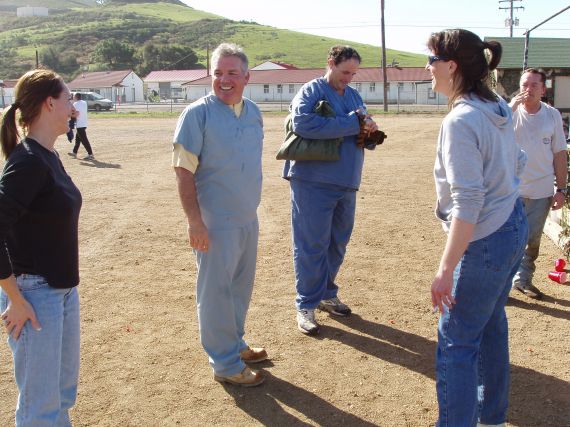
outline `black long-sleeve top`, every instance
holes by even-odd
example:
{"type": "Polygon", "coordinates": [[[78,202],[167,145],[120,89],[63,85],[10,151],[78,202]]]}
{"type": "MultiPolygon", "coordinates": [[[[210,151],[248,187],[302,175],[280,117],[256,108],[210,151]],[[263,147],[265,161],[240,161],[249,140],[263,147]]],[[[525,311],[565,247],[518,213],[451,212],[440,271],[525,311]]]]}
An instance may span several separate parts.
{"type": "Polygon", "coordinates": [[[79,285],[78,241],[78,222],[82,201],[80,192],[64,169],[57,152],[48,150],[31,138],[27,138],[17,145],[7,160],[0,178],[0,279],[5,279],[11,275],[32,274],[43,276],[50,286],[57,288],[69,288],[79,285]]]}

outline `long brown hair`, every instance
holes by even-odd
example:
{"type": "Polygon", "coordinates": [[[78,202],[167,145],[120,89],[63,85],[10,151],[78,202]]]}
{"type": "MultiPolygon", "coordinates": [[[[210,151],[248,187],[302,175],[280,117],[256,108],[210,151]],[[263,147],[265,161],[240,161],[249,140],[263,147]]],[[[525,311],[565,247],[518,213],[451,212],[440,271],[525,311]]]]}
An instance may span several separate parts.
{"type": "Polygon", "coordinates": [[[15,102],[9,106],[3,115],[0,130],[0,143],[4,157],[7,158],[18,143],[19,134],[16,122],[16,110],[20,109],[20,114],[18,119],[18,123],[22,128],[27,129],[40,115],[43,102],[49,97],[58,99],[64,88],[64,84],[62,78],[57,74],[50,70],[44,69],[38,69],[27,72],[19,79],[15,87],[15,102]]]}
{"type": "Polygon", "coordinates": [[[450,107],[459,96],[472,93],[484,100],[497,101],[498,97],[489,87],[487,83],[489,72],[495,69],[500,61],[502,53],[502,47],[500,43],[495,41],[484,42],[475,34],[465,29],[450,29],[440,32],[432,33],[427,44],[428,48],[436,55],[442,57],[446,60],[452,60],[457,64],[457,68],[452,78],[453,82],[453,93],[449,100],[450,107]],[[489,62],[485,55],[485,50],[489,50],[490,56],[489,62]]]}

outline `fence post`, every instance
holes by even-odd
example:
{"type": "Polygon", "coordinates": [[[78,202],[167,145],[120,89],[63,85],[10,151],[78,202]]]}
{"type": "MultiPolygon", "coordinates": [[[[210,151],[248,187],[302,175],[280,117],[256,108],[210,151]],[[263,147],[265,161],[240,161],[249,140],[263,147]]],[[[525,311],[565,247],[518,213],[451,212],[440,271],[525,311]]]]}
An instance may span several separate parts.
{"type": "Polygon", "coordinates": [[[397,113],[399,113],[400,109],[400,87],[398,82],[397,91],[397,113]]]}

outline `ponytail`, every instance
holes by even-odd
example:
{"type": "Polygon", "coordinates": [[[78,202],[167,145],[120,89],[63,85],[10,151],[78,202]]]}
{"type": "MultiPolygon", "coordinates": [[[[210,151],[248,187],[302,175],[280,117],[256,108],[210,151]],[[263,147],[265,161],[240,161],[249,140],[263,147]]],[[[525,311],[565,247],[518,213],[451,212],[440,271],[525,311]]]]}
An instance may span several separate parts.
{"type": "Polygon", "coordinates": [[[7,108],[3,116],[0,131],[0,143],[3,155],[7,159],[17,145],[19,136],[18,125],[23,129],[29,129],[29,126],[40,116],[42,109],[42,104],[49,96],[58,100],[65,86],[60,76],[50,70],[44,69],[35,69],[27,72],[19,79],[15,87],[15,102],[7,108]],[[16,110],[19,109],[18,123],[16,123],[16,110]]]}
{"type": "Polygon", "coordinates": [[[19,106],[15,103],[8,106],[3,115],[0,130],[0,142],[3,156],[6,160],[18,143],[19,134],[16,122],[16,110],[19,106]]]}
{"type": "Polygon", "coordinates": [[[489,64],[488,66],[490,71],[495,70],[500,62],[502,54],[502,47],[500,43],[496,41],[487,41],[483,43],[483,48],[489,50],[491,54],[489,64]]]}

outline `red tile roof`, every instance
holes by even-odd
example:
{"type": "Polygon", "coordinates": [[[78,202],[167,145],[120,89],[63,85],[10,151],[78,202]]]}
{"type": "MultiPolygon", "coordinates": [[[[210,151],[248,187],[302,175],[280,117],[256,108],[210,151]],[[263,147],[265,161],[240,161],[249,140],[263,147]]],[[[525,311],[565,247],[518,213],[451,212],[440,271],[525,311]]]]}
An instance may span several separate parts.
{"type": "MultiPolygon", "coordinates": [[[[271,70],[250,70],[250,77],[249,84],[293,84],[291,83],[303,84],[313,79],[324,75],[326,71],[324,68],[314,68],[312,69],[305,69],[287,70],[283,69],[271,70]]],[[[387,69],[387,82],[424,81],[431,81],[431,74],[422,67],[413,67],[405,68],[396,67],[387,69]]],[[[382,69],[377,67],[372,67],[366,68],[364,67],[359,69],[352,81],[353,83],[364,82],[383,82],[383,76],[382,69]]],[[[184,85],[211,85],[211,76],[192,81],[185,82],[184,85]]]]}
{"type": "Polygon", "coordinates": [[[3,80],[3,87],[8,88],[14,88],[18,80],[3,80]]]}
{"type": "Polygon", "coordinates": [[[109,87],[121,85],[121,83],[133,70],[120,70],[118,71],[109,71],[89,72],[81,73],[78,77],[68,84],[70,89],[92,88],[101,87],[109,87]]]}
{"type": "Polygon", "coordinates": [[[192,70],[180,70],[158,71],[151,71],[143,80],[146,82],[164,82],[181,81],[186,82],[194,80],[201,78],[206,77],[207,73],[207,69],[196,69],[192,70]]]}

